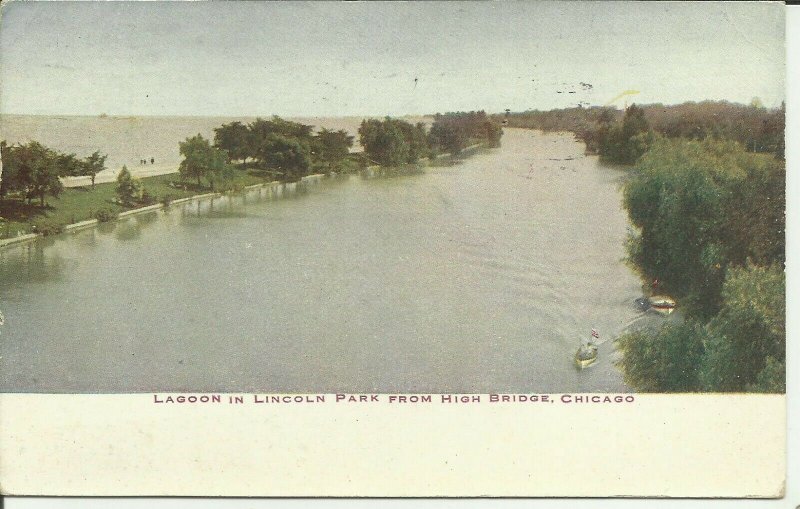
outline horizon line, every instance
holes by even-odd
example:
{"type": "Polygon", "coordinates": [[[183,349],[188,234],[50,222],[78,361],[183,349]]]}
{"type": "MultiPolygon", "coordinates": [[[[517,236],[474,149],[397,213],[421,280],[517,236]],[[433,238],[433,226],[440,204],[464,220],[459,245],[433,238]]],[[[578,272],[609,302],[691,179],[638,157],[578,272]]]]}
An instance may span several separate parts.
{"type": "MultiPolygon", "coordinates": [[[[160,118],[169,117],[224,118],[234,117],[245,118],[267,118],[275,116],[285,118],[352,118],[363,117],[378,118],[427,117],[442,113],[474,111],[484,111],[489,115],[505,113],[505,110],[493,112],[485,109],[474,109],[470,110],[444,110],[431,113],[378,114],[343,114],[339,115],[319,114],[287,114],[267,113],[249,114],[229,113],[207,114],[183,114],[119,113],[64,113],[54,112],[42,113],[0,112],[0,117],[5,115],[28,116],[38,116],[45,117],[50,116],[79,117],[147,117],[160,118]]],[[[701,100],[690,100],[674,103],[650,102],[646,103],[632,102],[628,105],[647,106],[663,105],[668,107],[689,104],[712,103],[725,103],[746,107],[751,105],[736,100],[720,99],[703,99],[701,100]]],[[[599,105],[579,105],[546,109],[532,108],[521,110],[511,110],[511,113],[522,113],[535,111],[542,112],[575,109],[585,109],[612,108],[619,111],[626,108],[612,105],[599,105]]],[[[772,110],[779,109],[781,105],[769,106],[764,105],[763,109],[772,110]]],[[[785,105],[785,99],[780,102],[785,105]]]]}

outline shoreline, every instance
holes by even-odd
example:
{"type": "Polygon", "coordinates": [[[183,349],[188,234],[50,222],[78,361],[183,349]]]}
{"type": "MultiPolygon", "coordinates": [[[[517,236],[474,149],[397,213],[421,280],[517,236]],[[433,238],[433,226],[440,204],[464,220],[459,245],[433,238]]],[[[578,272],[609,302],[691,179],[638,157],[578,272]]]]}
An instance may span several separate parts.
{"type": "MultiPolygon", "coordinates": [[[[31,233],[10,238],[0,239],[0,252],[9,247],[33,242],[46,237],[57,237],[61,235],[75,233],[89,228],[96,227],[102,223],[97,219],[88,219],[63,226],[63,231],[55,235],[46,236],[39,233],[31,233]]],[[[103,222],[106,223],[116,222],[134,215],[165,209],[175,204],[180,204],[195,201],[223,197],[225,193],[214,192],[200,194],[173,200],[167,205],[159,203],[120,212],[113,220],[103,222]]],[[[438,154],[434,159],[438,160],[448,158],[456,159],[465,156],[474,151],[485,147],[484,143],[478,143],[465,148],[456,156],[448,153],[438,154]]],[[[282,181],[273,181],[245,186],[239,191],[230,194],[238,194],[244,191],[261,188],[273,188],[291,183],[282,181]]],[[[328,178],[325,174],[318,173],[301,177],[298,182],[316,181],[328,178]]],[[[379,165],[369,165],[364,170],[372,170],[382,167],[379,165]]],[[[425,161],[422,165],[427,166],[430,161],[425,161]]]]}
{"type": "MultiPolygon", "coordinates": [[[[109,223],[116,222],[134,215],[170,208],[174,204],[181,204],[196,201],[221,197],[225,195],[224,193],[214,192],[200,194],[173,200],[166,206],[162,203],[155,204],[128,210],[119,213],[113,220],[104,222],[109,223]]],[[[6,239],[0,239],[0,251],[10,246],[32,242],[47,236],[37,233],[32,233],[6,239]]],[[[97,226],[102,223],[97,219],[89,219],[63,226],[63,232],[48,237],[57,237],[61,235],[73,233],[97,226]]],[[[242,191],[261,188],[276,187],[288,184],[288,182],[278,181],[272,181],[259,184],[255,184],[243,187],[242,191]]],[[[326,174],[312,174],[303,177],[298,181],[317,181],[326,178],[326,174]]]]}

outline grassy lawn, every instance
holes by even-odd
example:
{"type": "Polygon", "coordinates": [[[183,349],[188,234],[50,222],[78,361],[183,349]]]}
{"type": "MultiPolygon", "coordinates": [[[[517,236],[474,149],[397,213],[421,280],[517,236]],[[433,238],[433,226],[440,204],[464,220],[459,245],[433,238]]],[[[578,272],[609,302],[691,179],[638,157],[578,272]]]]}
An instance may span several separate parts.
{"type": "MultiPolygon", "coordinates": [[[[19,198],[9,197],[0,201],[0,239],[13,237],[33,232],[33,225],[39,223],[38,231],[47,234],[48,228],[43,229],[44,223],[62,226],[94,218],[97,211],[108,210],[114,215],[126,210],[162,202],[167,198],[171,200],[212,192],[206,181],[199,185],[194,181],[182,181],[177,173],[141,178],[141,182],[150,199],[131,207],[124,207],[116,201],[116,182],[97,184],[93,190],[90,186],[83,187],[65,188],[58,198],[48,196],[46,207],[41,207],[36,199],[29,205],[19,198]]],[[[256,168],[251,165],[241,165],[236,168],[233,178],[228,183],[228,189],[240,189],[246,186],[282,179],[276,172],[256,168]]],[[[333,170],[343,173],[357,172],[361,167],[362,160],[361,154],[351,154],[333,170]]],[[[311,171],[327,171],[323,168],[315,168],[311,171]]]]}
{"type": "MultiPolygon", "coordinates": [[[[47,207],[41,208],[35,199],[30,206],[20,199],[8,198],[0,202],[0,215],[5,221],[0,222],[0,238],[14,237],[20,234],[31,233],[31,228],[34,222],[44,220],[65,225],[93,218],[97,210],[106,209],[118,213],[130,208],[136,208],[161,201],[166,197],[176,199],[211,192],[205,182],[198,187],[197,183],[182,182],[178,174],[164,175],[142,178],[141,181],[147,193],[153,197],[150,203],[139,204],[134,207],[124,207],[116,202],[116,183],[96,184],[94,191],[90,187],[66,188],[58,198],[47,197],[47,207]],[[170,186],[174,182],[177,187],[170,186]]],[[[272,181],[274,177],[271,173],[252,170],[237,170],[231,183],[235,188],[272,181]]]]}

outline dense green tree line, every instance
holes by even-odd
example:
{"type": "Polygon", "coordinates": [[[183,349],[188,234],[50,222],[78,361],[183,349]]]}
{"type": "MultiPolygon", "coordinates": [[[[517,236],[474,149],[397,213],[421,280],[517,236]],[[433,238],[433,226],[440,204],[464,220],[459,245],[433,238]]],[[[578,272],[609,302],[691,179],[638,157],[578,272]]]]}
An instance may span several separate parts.
{"type": "Polygon", "coordinates": [[[498,122],[488,117],[484,111],[473,111],[469,112],[452,112],[444,114],[436,114],[428,136],[430,147],[436,152],[444,152],[456,155],[468,146],[481,143],[489,147],[499,147],[502,134],[502,127],[498,122]]]}
{"type": "Polygon", "coordinates": [[[653,135],[643,109],[635,105],[631,105],[626,111],[621,121],[613,122],[610,115],[602,114],[596,129],[585,133],[588,148],[591,142],[595,145],[591,148],[599,154],[602,160],[618,164],[632,164],[644,154],[653,140],[653,135]]]}
{"type": "MultiPolygon", "coordinates": [[[[192,149],[187,145],[187,150],[207,162],[202,164],[187,163],[187,172],[189,167],[198,168],[201,173],[209,175],[220,175],[223,167],[214,161],[223,156],[228,162],[239,161],[245,165],[250,161],[256,168],[272,171],[289,180],[296,180],[304,176],[317,171],[325,173],[339,169],[347,158],[354,139],[343,130],[335,131],[324,129],[315,134],[312,126],[287,120],[275,116],[268,120],[259,118],[248,124],[233,122],[216,128],[213,146],[207,146],[197,137],[185,140],[184,144],[194,144],[192,149]]],[[[191,177],[198,178],[191,171],[191,177]]]]}
{"type": "Polygon", "coordinates": [[[420,159],[431,156],[431,152],[427,141],[425,125],[421,123],[413,124],[402,120],[388,117],[382,120],[375,119],[363,120],[358,131],[361,145],[363,146],[365,155],[371,163],[389,167],[415,163],[420,159]]]}
{"type": "Polygon", "coordinates": [[[34,141],[24,144],[8,145],[4,142],[0,142],[0,147],[3,164],[2,181],[0,185],[0,197],[15,195],[22,197],[30,204],[33,199],[38,199],[42,207],[46,206],[46,196],[57,197],[64,189],[59,177],[72,176],[90,176],[93,188],[96,175],[105,168],[106,156],[96,152],[85,158],[79,158],[74,154],[61,153],[34,141]]]}
{"type": "Polygon", "coordinates": [[[659,104],[629,107],[623,112],[607,108],[574,108],[544,112],[534,111],[510,115],[508,126],[572,132],[586,144],[587,152],[599,154],[604,161],[633,165],[624,186],[624,205],[635,228],[627,242],[628,260],[646,282],[657,281],[657,291],[677,298],[684,319],[667,321],[659,327],[636,330],[620,338],[619,345],[624,354],[620,362],[626,382],[637,390],[656,392],[718,391],[784,392],[785,388],[785,184],[784,139],[785,107],[766,109],[757,100],[749,105],[707,101],[669,106],[659,104]]]}
{"type": "Polygon", "coordinates": [[[374,163],[386,166],[395,166],[414,163],[420,159],[446,153],[457,155],[468,146],[480,144],[490,147],[499,147],[502,129],[498,121],[491,119],[484,111],[472,112],[457,112],[435,115],[431,127],[428,131],[423,123],[412,124],[403,120],[387,117],[383,120],[373,119],[363,121],[359,129],[360,140],[367,158],[374,163]]]}
{"type": "Polygon", "coordinates": [[[778,264],[764,267],[749,264],[742,267],[730,267],[722,288],[722,305],[719,313],[707,322],[691,319],[681,322],[666,322],[654,329],[642,329],[623,335],[618,342],[624,355],[620,361],[626,383],[643,392],[784,392],[786,364],[785,299],[785,280],[783,267],[778,264]]]}
{"type": "MultiPolygon", "coordinates": [[[[742,144],[747,151],[776,153],[783,158],[784,147],[785,104],[779,108],[769,109],[762,106],[759,101],[755,100],[749,105],[720,101],[687,102],[675,105],[652,104],[638,106],[651,131],[667,137],[701,140],[706,138],[734,140],[742,144]]],[[[548,131],[569,131],[585,142],[590,153],[600,153],[601,141],[604,137],[603,128],[619,123],[625,113],[609,107],[575,107],[546,111],[535,110],[510,114],[508,118],[508,126],[537,129],[548,131]]]]}
{"type": "Polygon", "coordinates": [[[632,170],[624,188],[624,204],[636,229],[628,241],[629,260],[645,281],[658,280],[659,290],[676,298],[686,316],[683,324],[668,323],[656,331],[644,329],[624,336],[619,343],[625,355],[621,362],[627,382],[637,389],[647,391],[783,391],[785,377],[785,282],[783,269],[785,260],[785,164],[779,154],[748,153],[738,141],[706,139],[700,141],[681,138],[669,139],[657,136],[632,170]]]}

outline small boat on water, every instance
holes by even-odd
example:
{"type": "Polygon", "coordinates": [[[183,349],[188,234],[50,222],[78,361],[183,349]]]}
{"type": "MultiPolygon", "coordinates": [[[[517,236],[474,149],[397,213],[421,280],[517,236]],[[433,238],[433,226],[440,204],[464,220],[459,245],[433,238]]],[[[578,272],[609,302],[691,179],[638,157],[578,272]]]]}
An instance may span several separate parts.
{"type": "Polygon", "coordinates": [[[596,361],[598,354],[598,348],[594,341],[595,339],[599,339],[599,333],[593,328],[591,334],[591,339],[582,342],[577,351],[574,358],[576,366],[580,369],[588,367],[596,361]]]}
{"type": "Polygon", "coordinates": [[[674,310],[676,306],[676,302],[672,299],[668,297],[664,296],[653,296],[648,298],[648,301],[651,309],[656,312],[665,315],[671,314],[674,310]]]}
{"type": "Polygon", "coordinates": [[[580,346],[575,355],[575,364],[580,370],[588,367],[596,361],[597,357],[597,346],[591,343],[580,346]]]}

